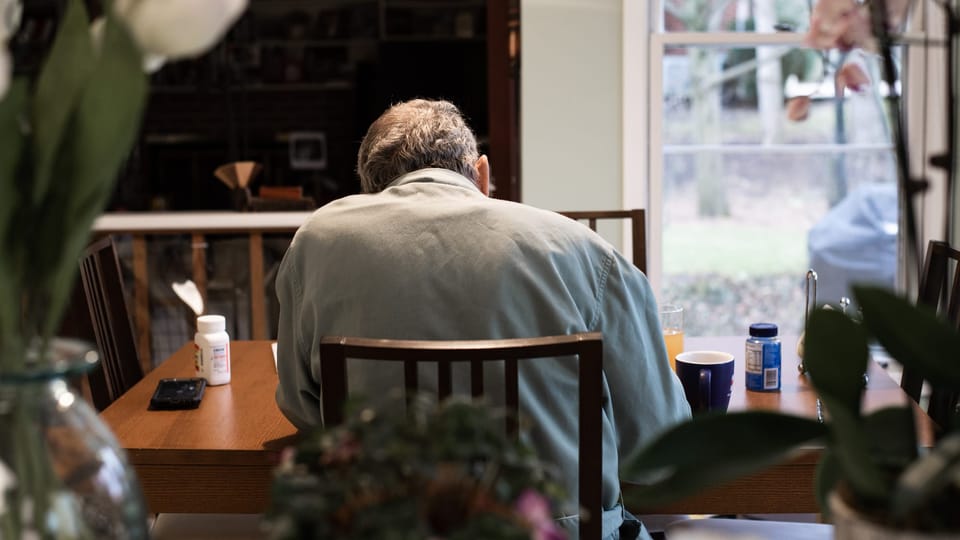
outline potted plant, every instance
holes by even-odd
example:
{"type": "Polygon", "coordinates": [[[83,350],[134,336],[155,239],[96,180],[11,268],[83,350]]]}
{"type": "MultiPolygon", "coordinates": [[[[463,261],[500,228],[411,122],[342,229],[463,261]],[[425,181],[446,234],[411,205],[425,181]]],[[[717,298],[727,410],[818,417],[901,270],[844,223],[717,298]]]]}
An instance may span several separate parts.
{"type": "Polygon", "coordinates": [[[627,507],[649,507],[689,496],[706,487],[758,471],[781,460],[805,444],[817,442],[824,446],[816,477],[817,498],[822,512],[836,524],[836,538],[881,538],[890,531],[917,531],[927,534],[960,534],[960,414],[942,428],[932,449],[920,447],[911,404],[866,412],[860,407],[871,339],[876,339],[899,363],[916,368],[923,377],[947,388],[960,390],[960,332],[926,307],[916,305],[882,288],[854,287],[854,294],[861,308],[862,322],[834,310],[817,309],[807,322],[804,361],[811,382],[825,408],[826,420],[822,421],[771,412],[740,412],[697,416],[667,432],[626,463],[623,477],[655,479],[644,487],[628,494],[627,507]]]}
{"type": "Polygon", "coordinates": [[[214,46],[246,7],[246,0],[206,0],[202,2],[162,0],[122,0],[95,2],[101,14],[94,19],[82,0],[41,3],[39,19],[18,0],[0,0],[0,538],[74,539],[87,538],[146,538],[146,513],[135,477],[115,439],[89,405],[69,390],[66,381],[91,368],[97,359],[86,344],[54,339],[74,284],[79,257],[90,236],[91,225],[109,201],[117,175],[137,137],[150,85],[146,68],[156,70],[163,61],[202,54],[214,46]],[[47,48],[47,29],[55,21],[57,27],[47,48]],[[39,68],[32,68],[31,57],[43,54],[39,68]]]}
{"type": "Polygon", "coordinates": [[[372,409],[353,406],[354,411],[343,425],[311,432],[286,454],[275,475],[268,519],[271,537],[280,540],[301,538],[358,539],[416,539],[467,538],[556,540],[566,537],[553,520],[551,506],[562,497],[562,490],[554,480],[553,471],[543,464],[524,442],[504,436],[504,414],[482,403],[453,399],[438,405],[422,394],[412,401],[410,415],[375,413],[372,409]]]}

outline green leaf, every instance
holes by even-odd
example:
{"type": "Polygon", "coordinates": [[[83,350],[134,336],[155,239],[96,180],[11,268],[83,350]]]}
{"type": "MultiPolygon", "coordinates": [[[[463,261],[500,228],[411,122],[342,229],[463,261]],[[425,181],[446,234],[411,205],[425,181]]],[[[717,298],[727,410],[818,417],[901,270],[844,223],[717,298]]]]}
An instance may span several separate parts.
{"type": "Polygon", "coordinates": [[[882,470],[874,461],[871,454],[870,429],[861,415],[861,403],[864,386],[864,375],[867,370],[869,360],[868,337],[865,329],[840,312],[820,309],[811,314],[806,330],[804,362],[809,372],[811,381],[827,411],[835,444],[832,449],[841,475],[858,495],[868,500],[883,499],[889,491],[882,470]]]}
{"type": "Polygon", "coordinates": [[[895,516],[901,518],[915,511],[930,505],[931,500],[941,494],[953,484],[960,475],[960,433],[952,433],[941,440],[929,454],[914,462],[899,478],[892,502],[892,509],[895,516]]]}
{"type": "Polygon", "coordinates": [[[54,170],[56,181],[51,187],[48,198],[52,207],[61,209],[61,214],[54,219],[41,219],[37,224],[41,238],[56,238],[62,249],[58,252],[37,255],[50,258],[34,264],[46,264],[54,270],[46,279],[45,290],[49,292],[48,312],[42,331],[46,336],[56,328],[74,281],[77,258],[88,240],[91,224],[102,212],[113,190],[117,174],[136,138],[147,94],[148,82],[141,66],[141,54],[125,27],[109,15],[104,30],[102,49],[69,125],[69,135],[57,157],[54,170]]]}
{"type": "Polygon", "coordinates": [[[12,84],[6,96],[0,103],[0,171],[0,245],[5,246],[7,241],[6,233],[13,215],[13,210],[18,204],[17,190],[16,188],[25,138],[23,125],[28,99],[28,82],[24,79],[18,78],[12,84]]]}
{"type": "Polygon", "coordinates": [[[83,0],[70,0],[68,4],[51,49],[38,78],[33,108],[34,152],[35,157],[32,198],[32,203],[37,204],[44,198],[50,185],[55,160],[61,151],[61,144],[69,144],[67,129],[73,112],[87,85],[95,59],[89,26],[89,19],[83,0]]]}
{"type": "Polygon", "coordinates": [[[118,170],[127,158],[137,136],[148,89],[148,80],[142,69],[141,53],[124,26],[111,15],[106,24],[101,56],[83,93],[75,117],[73,148],[74,181],[82,185],[81,193],[87,197],[72,198],[68,211],[71,215],[99,215],[102,207],[90,208],[91,204],[104,203],[112,191],[118,170]]]}
{"type": "Polygon", "coordinates": [[[827,426],[810,419],[764,411],[751,411],[725,414],[707,414],[696,417],[667,431],[626,463],[621,477],[632,481],[645,482],[644,486],[624,492],[629,506],[649,507],[666,503],[692,495],[703,489],[761,470],[784,459],[790,451],[827,434],[827,426]]]}
{"type": "Polygon", "coordinates": [[[830,507],[828,502],[828,498],[830,494],[837,486],[842,476],[840,468],[840,463],[834,451],[828,445],[823,451],[817,465],[815,487],[818,506],[825,517],[829,518],[830,507]]]}
{"type": "MultiPolygon", "coordinates": [[[[10,243],[9,230],[14,219],[14,211],[19,203],[18,191],[16,185],[22,159],[22,151],[25,140],[22,124],[29,98],[28,94],[29,84],[24,78],[14,80],[6,96],[0,103],[0,150],[0,251],[6,255],[0,260],[0,343],[16,348],[16,345],[10,342],[16,333],[16,326],[19,319],[14,261],[18,256],[15,249],[10,243]]],[[[16,350],[2,354],[20,354],[16,350]]]]}
{"type": "Polygon", "coordinates": [[[917,457],[918,449],[913,409],[909,407],[888,407],[874,412],[863,418],[860,427],[852,427],[842,418],[833,418],[834,437],[837,442],[835,449],[841,468],[840,475],[859,500],[883,508],[889,508],[895,485],[900,474],[917,457]]]}
{"type": "Polygon", "coordinates": [[[873,461],[881,467],[899,472],[918,457],[918,446],[914,413],[912,407],[887,407],[870,413],[865,419],[865,429],[868,439],[869,451],[873,461]]]}
{"type": "Polygon", "coordinates": [[[0,145],[0,238],[4,237],[4,227],[9,216],[9,209],[16,204],[15,195],[15,177],[21,158],[21,152],[25,140],[23,122],[29,97],[28,93],[29,89],[28,81],[23,78],[17,78],[12,83],[7,94],[0,102],[0,141],[4,141],[0,145]]]}
{"type": "Polygon", "coordinates": [[[867,501],[883,500],[889,493],[889,487],[880,468],[873,460],[870,452],[871,444],[868,438],[865,419],[828,394],[822,394],[820,398],[829,415],[829,421],[834,443],[832,448],[839,463],[842,476],[858,496],[867,501]]]}
{"type": "Polygon", "coordinates": [[[810,375],[811,381],[820,396],[827,396],[844,407],[854,416],[859,416],[864,385],[864,374],[867,369],[869,358],[868,340],[866,332],[863,328],[841,312],[822,309],[813,311],[806,327],[804,350],[804,363],[810,375]]]}
{"type": "Polygon", "coordinates": [[[919,306],[885,289],[876,287],[854,286],[854,294],[863,314],[864,324],[891,356],[906,367],[914,368],[926,380],[934,381],[941,388],[960,389],[960,362],[956,361],[960,345],[960,333],[937,315],[934,311],[926,306],[919,306]]]}

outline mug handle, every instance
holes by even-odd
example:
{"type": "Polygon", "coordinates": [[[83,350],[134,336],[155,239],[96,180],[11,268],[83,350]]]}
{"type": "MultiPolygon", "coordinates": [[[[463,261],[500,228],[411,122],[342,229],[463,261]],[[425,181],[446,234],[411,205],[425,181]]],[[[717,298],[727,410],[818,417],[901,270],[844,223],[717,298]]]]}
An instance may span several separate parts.
{"type": "Polygon", "coordinates": [[[699,409],[704,411],[711,410],[711,393],[712,371],[708,369],[699,369],[699,409]]]}

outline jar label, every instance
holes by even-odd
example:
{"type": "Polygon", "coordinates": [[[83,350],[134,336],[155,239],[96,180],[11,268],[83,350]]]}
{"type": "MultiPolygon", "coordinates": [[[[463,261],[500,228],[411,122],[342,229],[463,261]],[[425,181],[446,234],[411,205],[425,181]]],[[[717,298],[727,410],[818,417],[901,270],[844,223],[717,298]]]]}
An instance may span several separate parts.
{"type": "Polygon", "coordinates": [[[748,341],[746,345],[745,358],[745,376],[747,390],[764,391],[779,390],[780,384],[781,351],[779,341],[773,341],[765,343],[753,341],[748,341]]]}

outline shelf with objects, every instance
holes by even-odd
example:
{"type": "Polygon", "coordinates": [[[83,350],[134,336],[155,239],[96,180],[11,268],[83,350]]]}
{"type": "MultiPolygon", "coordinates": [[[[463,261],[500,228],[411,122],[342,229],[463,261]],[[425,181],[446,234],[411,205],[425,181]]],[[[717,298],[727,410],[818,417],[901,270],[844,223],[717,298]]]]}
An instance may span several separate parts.
{"type": "Polygon", "coordinates": [[[330,0],[319,2],[254,0],[220,46],[201,58],[173,63],[151,77],[151,95],[139,146],[111,209],[116,210],[224,210],[234,207],[229,191],[215,180],[212,173],[220,164],[254,160],[264,168],[251,188],[254,197],[262,186],[297,186],[319,206],[360,189],[354,173],[355,155],[367,126],[390,104],[417,96],[450,99],[464,111],[482,142],[486,140],[488,121],[485,30],[486,0],[330,0]],[[290,132],[325,140],[324,165],[298,166],[289,157],[301,150],[291,147],[290,132]]]}
{"type": "Polygon", "coordinates": [[[385,40],[430,40],[434,41],[461,40],[483,40],[486,34],[486,3],[482,0],[380,0],[380,39],[385,40]]]}

